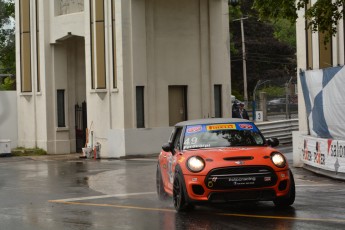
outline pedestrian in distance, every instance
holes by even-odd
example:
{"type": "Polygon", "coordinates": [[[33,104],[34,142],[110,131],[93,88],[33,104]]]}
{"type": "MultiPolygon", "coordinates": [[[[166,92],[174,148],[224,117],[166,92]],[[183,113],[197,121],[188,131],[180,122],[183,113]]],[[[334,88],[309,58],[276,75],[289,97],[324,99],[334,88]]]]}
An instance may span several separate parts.
{"type": "Polygon", "coordinates": [[[248,113],[244,107],[244,103],[242,102],[240,102],[239,105],[238,109],[235,111],[233,111],[233,118],[240,118],[249,120],[249,116],[248,113]]]}
{"type": "Polygon", "coordinates": [[[236,99],[233,104],[232,107],[232,117],[235,118],[238,110],[239,108],[239,101],[236,99]]]}

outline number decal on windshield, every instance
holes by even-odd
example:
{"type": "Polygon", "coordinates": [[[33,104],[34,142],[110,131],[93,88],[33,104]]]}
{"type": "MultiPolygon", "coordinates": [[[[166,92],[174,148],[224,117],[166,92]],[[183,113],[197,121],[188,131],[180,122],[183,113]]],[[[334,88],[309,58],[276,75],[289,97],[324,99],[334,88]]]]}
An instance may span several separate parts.
{"type": "Polygon", "coordinates": [[[184,141],[184,145],[186,146],[190,145],[194,145],[198,142],[198,138],[196,137],[191,137],[193,138],[188,138],[184,141]]]}

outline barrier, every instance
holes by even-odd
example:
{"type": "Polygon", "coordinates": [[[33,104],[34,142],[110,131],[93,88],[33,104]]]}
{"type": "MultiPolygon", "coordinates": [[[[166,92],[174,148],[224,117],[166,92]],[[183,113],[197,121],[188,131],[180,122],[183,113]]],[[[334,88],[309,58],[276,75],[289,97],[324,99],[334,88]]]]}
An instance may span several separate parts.
{"type": "Polygon", "coordinates": [[[292,132],[294,131],[298,131],[299,129],[298,119],[292,119],[288,120],[284,120],[268,122],[262,122],[256,123],[256,125],[260,130],[264,136],[266,138],[275,137],[279,139],[280,144],[286,145],[287,144],[292,144],[292,132]]]}

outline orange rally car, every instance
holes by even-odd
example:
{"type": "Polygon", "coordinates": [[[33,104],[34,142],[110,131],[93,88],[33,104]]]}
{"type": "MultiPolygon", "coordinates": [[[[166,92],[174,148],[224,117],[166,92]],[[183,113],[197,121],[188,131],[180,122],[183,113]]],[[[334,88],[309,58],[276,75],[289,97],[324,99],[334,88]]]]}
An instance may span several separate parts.
{"type": "Polygon", "coordinates": [[[276,206],[280,207],[293,205],[295,198],[295,185],[293,175],[283,154],[273,148],[279,144],[278,139],[274,138],[265,139],[254,123],[247,120],[239,119],[213,118],[187,121],[176,124],[168,143],[163,145],[159,155],[156,176],[156,186],[159,199],[164,200],[172,196],[175,209],[179,211],[187,210],[195,204],[201,204],[205,202],[256,201],[273,201],[276,206]]]}

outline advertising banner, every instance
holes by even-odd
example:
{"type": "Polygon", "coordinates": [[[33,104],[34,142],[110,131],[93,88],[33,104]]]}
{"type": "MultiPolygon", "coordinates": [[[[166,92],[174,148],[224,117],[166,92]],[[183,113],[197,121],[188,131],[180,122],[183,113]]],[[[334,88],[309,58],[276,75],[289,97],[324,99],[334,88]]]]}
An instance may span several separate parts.
{"type": "Polygon", "coordinates": [[[329,139],[316,138],[308,136],[303,136],[304,142],[301,154],[301,158],[303,163],[319,168],[330,171],[339,172],[345,173],[345,141],[329,139]]]}
{"type": "Polygon", "coordinates": [[[311,136],[332,139],[345,140],[345,95],[344,91],[345,79],[345,67],[335,67],[317,70],[309,70],[300,73],[300,77],[304,100],[305,102],[308,121],[309,131],[311,136]]]}

